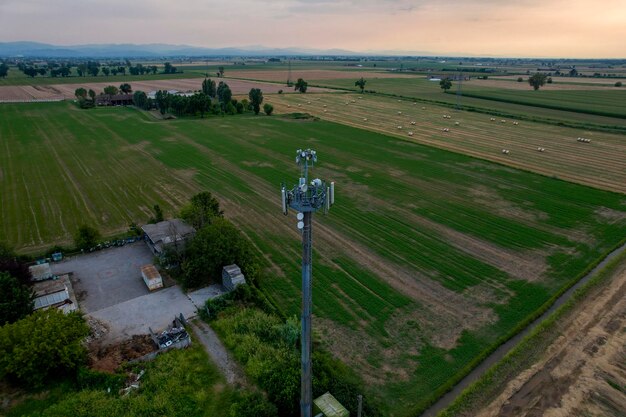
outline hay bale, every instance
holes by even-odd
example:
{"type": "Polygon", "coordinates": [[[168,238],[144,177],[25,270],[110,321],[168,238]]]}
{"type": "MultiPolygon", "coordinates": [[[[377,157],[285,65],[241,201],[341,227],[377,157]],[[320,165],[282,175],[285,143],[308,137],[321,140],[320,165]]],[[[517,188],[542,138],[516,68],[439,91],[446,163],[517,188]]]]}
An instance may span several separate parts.
{"type": "Polygon", "coordinates": [[[413,136],[413,132],[411,131],[409,131],[408,134],[409,136],[413,136]]]}

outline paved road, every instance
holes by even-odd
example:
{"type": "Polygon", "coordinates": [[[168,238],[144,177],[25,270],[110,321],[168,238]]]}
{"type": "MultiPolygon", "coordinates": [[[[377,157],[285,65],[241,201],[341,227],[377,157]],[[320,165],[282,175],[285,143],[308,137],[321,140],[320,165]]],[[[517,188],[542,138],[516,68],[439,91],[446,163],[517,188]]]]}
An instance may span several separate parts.
{"type": "Polygon", "coordinates": [[[235,361],[209,325],[199,320],[195,320],[191,322],[191,326],[198,340],[204,347],[206,351],[222,373],[226,378],[227,382],[232,385],[247,385],[243,371],[235,361]]]}

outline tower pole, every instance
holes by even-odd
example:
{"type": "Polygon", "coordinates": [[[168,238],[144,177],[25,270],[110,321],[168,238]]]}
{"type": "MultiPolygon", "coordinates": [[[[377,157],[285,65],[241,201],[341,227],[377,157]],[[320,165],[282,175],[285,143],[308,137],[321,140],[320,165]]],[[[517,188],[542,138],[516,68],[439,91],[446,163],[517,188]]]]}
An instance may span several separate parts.
{"type": "Polygon", "coordinates": [[[303,256],[302,261],[302,301],[301,326],[301,417],[311,417],[312,413],[312,374],[311,353],[312,287],[312,212],[304,212],[303,222],[302,237],[303,256]]]}
{"type": "Polygon", "coordinates": [[[298,229],[302,232],[302,298],[301,321],[301,398],[300,403],[301,417],[312,417],[312,364],[311,360],[312,344],[312,218],[315,211],[322,209],[325,214],[334,203],[334,181],[328,185],[318,177],[309,182],[308,174],[309,168],[317,162],[317,156],[315,151],[311,149],[299,149],[296,153],[296,162],[301,168],[301,174],[298,185],[288,190],[284,183],[281,188],[281,200],[283,214],[287,215],[290,208],[297,210],[298,229]]]}

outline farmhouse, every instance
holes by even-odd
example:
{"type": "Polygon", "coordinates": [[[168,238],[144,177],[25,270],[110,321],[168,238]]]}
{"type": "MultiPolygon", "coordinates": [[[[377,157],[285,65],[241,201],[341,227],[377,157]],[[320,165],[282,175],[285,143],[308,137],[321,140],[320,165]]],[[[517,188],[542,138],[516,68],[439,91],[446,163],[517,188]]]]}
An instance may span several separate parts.
{"type": "Polygon", "coordinates": [[[222,284],[224,288],[228,291],[234,290],[237,286],[242,284],[246,284],[245,277],[241,270],[236,264],[231,264],[233,265],[224,266],[222,273],[222,284]]]}
{"type": "Polygon", "coordinates": [[[195,229],[189,225],[185,223],[180,219],[173,219],[153,224],[147,224],[141,227],[144,233],[145,240],[148,246],[155,255],[162,256],[167,248],[171,248],[178,250],[183,249],[187,240],[195,235],[195,229]]]}
{"type": "Polygon", "coordinates": [[[133,105],[133,94],[118,94],[114,95],[102,94],[96,97],[96,104],[99,106],[105,106],[128,105],[133,105]]]}

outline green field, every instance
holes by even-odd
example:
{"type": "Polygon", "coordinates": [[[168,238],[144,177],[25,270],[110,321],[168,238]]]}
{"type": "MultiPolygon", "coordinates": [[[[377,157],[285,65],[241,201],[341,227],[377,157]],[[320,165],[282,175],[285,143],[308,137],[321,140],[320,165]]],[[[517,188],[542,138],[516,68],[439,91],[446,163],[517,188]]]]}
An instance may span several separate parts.
{"type": "Polygon", "coordinates": [[[371,391],[366,394],[379,400],[389,416],[414,415],[472,362],[530,316],[563,287],[572,283],[587,267],[626,237],[626,196],[572,184],[391,137],[330,122],[250,115],[159,121],[131,108],[104,108],[82,111],[68,103],[4,105],[0,120],[1,239],[26,250],[68,240],[79,223],[91,223],[108,232],[125,229],[130,221],[141,223],[150,218],[149,207],[159,202],[169,217],[196,190],[206,189],[218,195],[226,213],[262,251],[270,274],[261,284],[264,291],[287,315],[299,314],[301,246],[293,214],[286,218],[280,213],[279,192],[280,182],[295,183],[299,172],[292,159],[296,148],[309,146],[317,149],[320,161],[313,174],[337,182],[337,203],[328,216],[315,217],[314,324],[318,342],[359,373],[371,391]]]}
{"type": "Polygon", "coordinates": [[[522,104],[530,106],[592,114],[611,117],[626,118],[626,89],[600,90],[557,90],[547,91],[543,90],[533,91],[522,91],[509,89],[479,88],[472,86],[464,88],[463,92],[466,96],[516,104],[522,104]]]}
{"type": "MultiPolygon", "coordinates": [[[[548,121],[555,123],[588,124],[604,128],[608,126],[616,126],[621,129],[626,128],[626,90],[604,91],[593,90],[587,91],[531,91],[524,91],[471,86],[463,85],[461,98],[457,98],[455,81],[449,94],[444,94],[437,82],[430,81],[423,76],[415,76],[415,78],[376,78],[372,73],[372,77],[367,79],[366,90],[455,106],[458,102],[462,108],[470,108],[493,113],[548,121]],[[553,107],[541,107],[541,105],[553,107]]],[[[354,85],[356,78],[329,80],[309,80],[310,85],[358,90],[354,85]]]]}

